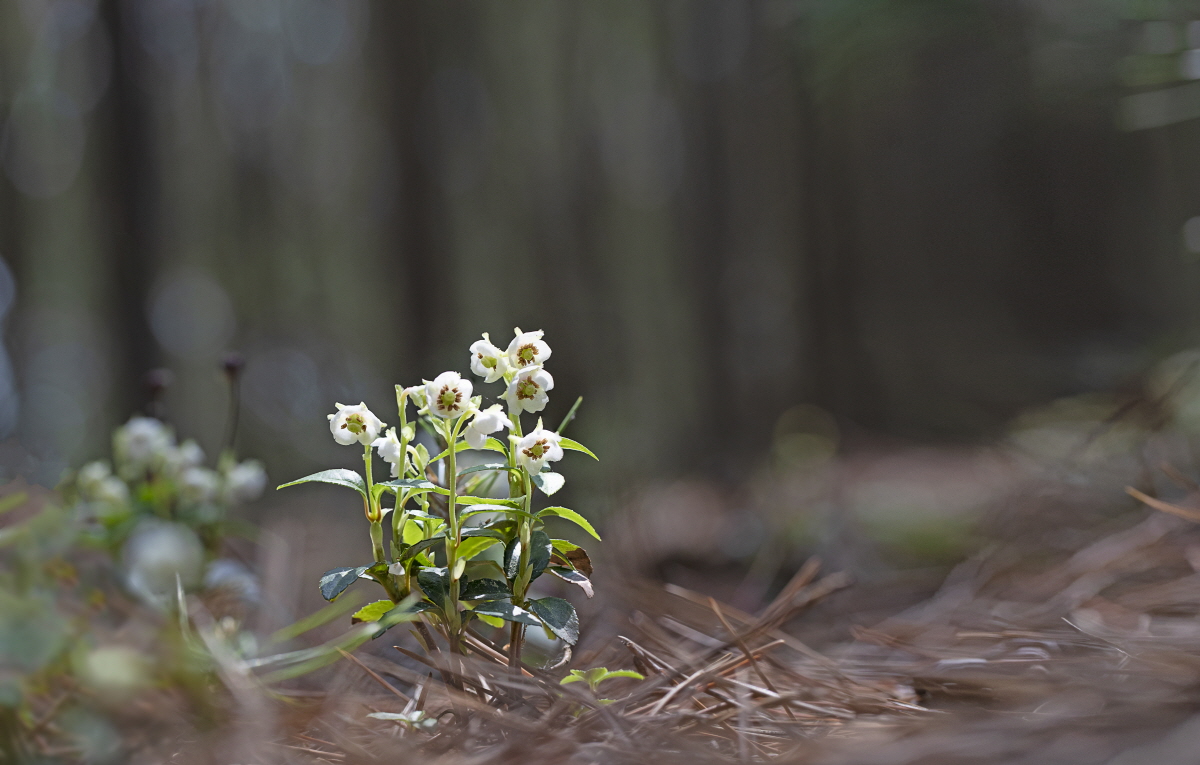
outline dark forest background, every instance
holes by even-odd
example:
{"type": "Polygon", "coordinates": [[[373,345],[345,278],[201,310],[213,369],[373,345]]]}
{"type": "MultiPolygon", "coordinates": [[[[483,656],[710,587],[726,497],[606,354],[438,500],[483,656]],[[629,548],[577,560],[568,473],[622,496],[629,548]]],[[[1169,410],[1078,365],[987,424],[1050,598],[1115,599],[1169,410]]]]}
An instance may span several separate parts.
{"type": "Polygon", "coordinates": [[[231,348],[246,356],[239,449],[266,460],[272,480],[358,459],[328,438],[324,416],[336,402],[366,402],[394,423],[393,387],[467,366],[467,347],[484,330],[507,342],[512,326],[546,330],[557,384],[546,419],[555,424],[579,393],[586,401],[574,435],[602,454],[602,477],[700,474],[735,480],[762,459],[781,431],[832,415],[843,435],[968,442],[992,438],[1023,408],[1061,396],[1125,385],[1153,361],[1194,342],[1200,325],[1200,82],[1200,4],[1093,0],[786,0],[666,2],[429,2],[296,0],[7,0],[0,8],[0,298],[7,354],[0,362],[0,435],[6,472],[53,485],[64,468],[104,453],[111,428],[146,404],[145,371],[166,366],[175,374],[164,403],[170,420],[214,454],[223,436],[228,399],[218,360],[231,348]]]}

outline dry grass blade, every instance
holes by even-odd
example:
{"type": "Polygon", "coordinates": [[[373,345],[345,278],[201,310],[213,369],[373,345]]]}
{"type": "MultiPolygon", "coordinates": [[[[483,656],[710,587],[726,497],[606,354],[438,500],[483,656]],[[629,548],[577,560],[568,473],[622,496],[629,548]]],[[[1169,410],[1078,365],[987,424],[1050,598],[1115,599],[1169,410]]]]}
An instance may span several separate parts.
{"type": "Polygon", "coordinates": [[[390,684],[382,677],[365,665],[361,660],[338,647],[337,652],[358,666],[380,685],[406,703],[411,703],[413,699],[400,691],[390,684]]]}
{"type": "Polygon", "coordinates": [[[1200,510],[1190,509],[1162,501],[1152,497],[1128,485],[1124,490],[1132,497],[1155,509],[1195,522],[1200,522],[1200,510]]]}

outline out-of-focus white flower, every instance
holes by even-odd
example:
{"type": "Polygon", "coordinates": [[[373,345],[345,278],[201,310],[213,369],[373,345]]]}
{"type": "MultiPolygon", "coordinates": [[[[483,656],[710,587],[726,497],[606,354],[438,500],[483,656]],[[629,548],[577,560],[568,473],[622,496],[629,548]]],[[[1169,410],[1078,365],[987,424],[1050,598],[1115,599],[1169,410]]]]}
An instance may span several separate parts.
{"type": "Polygon", "coordinates": [[[403,389],[403,396],[414,403],[419,410],[425,409],[427,404],[425,390],[428,383],[427,381],[419,385],[411,386],[403,389]]]}
{"type": "Polygon", "coordinates": [[[504,428],[511,427],[511,423],[503,411],[501,405],[497,404],[483,410],[477,411],[464,430],[464,437],[471,448],[480,449],[485,446],[488,435],[504,428]]]}
{"type": "Polygon", "coordinates": [[[130,589],[154,605],[165,606],[175,599],[177,576],[184,587],[191,587],[199,583],[203,568],[204,554],[202,545],[195,533],[185,526],[156,519],[146,519],[139,524],[124,546],[122,555],[130,589]]]}
{"type": "Polygon", "coordinates": [[[380,432],[386,426],[362,403],[355,406],[349,406],[337,403],[338,411],[334,414],[328,415],[332,435],[339,444],[348,445],[357,442],[368,446],[378,437],[380,432]]]}
{"type": "Polygon", "coordinates": [[[516,458],[519,465],[526,468],[531,474],[537,474],[545,467],[548,462],[561,460],[563,456],[563,450],[559,442],[561,437],[557,433],[543,429],[539,421],[538,427],[523,437],[518,441],[516,458]]]}
{"type": "Polygon", "coordinates": [[[459,416],[470,410],[472,387],[471,381],[462,379],[459,373],[447,370],[425,385],[426,398],[430,414],[445,418],[451,418],[459,416]]]}
{"type": "Polygon", "coordinates": [[[179,485],[181,495],[187,500],[198,503],[207,503],[215,499],[221,488],[221,479],[218,473],[210,469],[202,467],[188,467],[180,474],[179,485]]]}
{"type": "Polygon", "coordinates": [[[491,383],[502,378],[509,369],[507,354],[491,343],[488,333],[483,333],[483,339],[477,341],[470,346],[471,358],[470,364],[472,372],[484,378],[486,383],[491,383]]]}
{"type": "Polygon", "coordinates": [[[87,491],[87,495],[90,500],[114,506],[123,506],[128,504],[130,500],[130,494],[127,484],[117,476],[109,475],[91,485],[87,491]]]}
{"type": "Polygon", "coordinates": [[[511,411],[518,413],[522,411],[531,412],[541,411],[546,405],[548,401],[547,392],[554,387],[553,377],[546,371],[539,367],[533,367],[520,371],[513,379],[506,390],[505,397],[511,411]]]}
{"type": "Polygon", "coordinates": [[[402,445],[395,428],[389,428],[385,436],[380,437],[373,442],[372,446],[377,449],[380,458],[391,464],[391,476],[395,478],[400,476],[400,466],[404,457],[402,445]]]}
{"type": "Polygon", "coordinates": [[[519,328],[515,328],[515,336],[508,348],[506,354],[510,368],[517,370],[522,370],[542,365],[551,355],[551,348],[541,339],[545,333],[541,330],[530,332],[521,332],[519,328]]]}
{"type": "Polygon", "coordinates": [[[262,464],[256,460],[246,460],[235,465],[226,472],[225,479],[225,494],[228,501],[232,503],[241,503],[254,501],[261,495],[266,486],[267,476],[262,464]]]}
{"type": "Polygon", "coordinates": [[[138,472],[148,467],[156,467],[174,444],[174,437],[170,429],[162,422],[154,418],[137,416],[132,418],[114,433],[114,454],[123,472],[138,472]]]}
{"type": "Polygon", "coordinates": [[[163,454],[163,468],[169,473],[180,473],[190,467],[197,467],[203,464],[205,457],[204,451],[195,440],[190,439],[175,447],[169,448],[163,454]]]}
{"type": "Polygon", "coordinates": [[[79,469],[76,480],[80,490],[86,493],[90,492],[98,483],[111,476],[111,467],[107,462],[98,460],[86,464],[79,469]]]}

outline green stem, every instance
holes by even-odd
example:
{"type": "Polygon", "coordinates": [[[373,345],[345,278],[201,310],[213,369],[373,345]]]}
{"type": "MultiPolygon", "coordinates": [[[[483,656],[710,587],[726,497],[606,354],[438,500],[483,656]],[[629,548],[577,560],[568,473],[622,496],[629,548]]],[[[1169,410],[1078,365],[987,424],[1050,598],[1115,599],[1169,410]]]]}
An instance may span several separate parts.
{"type": "MultiPolygon", "coordinates": [[[[532,573],[530,567],[531,524],[528,514],[531,508],[532,483],[528,470],[521,468],[520,475],[524,496],[524,507],[526,514],[518,517],[519,528],[520,550],[518,561],[517,574],[513,582],[513,605],[520,607],[524,607],[532,573]]],[[[521,653],[526,626],[513,621],[510,633],[510,642],[509,665],[515,670],[519,670],[521,653]]]]}
{"type": "Polygon", "coordinates": [[[466,416],[462,416],[452,423],[448,420],[444,423],[447,445],[447,468],[446,487],[449,492],[447,500],[447,511],[448,533],[446,539],[447,566],[450,580],[449,595],[449,640],[451,653],[460,653],[461,619],[459,607],[460,585],[460,573],[458,569],[458,547],[460,543],[460,531],[457,512],[457,495],[456,443],[459,433],[459,429],[466,416]]]}

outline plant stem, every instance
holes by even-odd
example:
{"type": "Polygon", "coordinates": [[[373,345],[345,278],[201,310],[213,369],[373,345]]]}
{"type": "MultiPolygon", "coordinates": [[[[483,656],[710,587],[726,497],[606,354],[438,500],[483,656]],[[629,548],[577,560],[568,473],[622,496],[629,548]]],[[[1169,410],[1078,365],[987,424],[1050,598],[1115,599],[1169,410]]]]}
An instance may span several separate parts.
{"type": "MultiPolygon", "coordinates": [[[[530,565],[531,524],[528,514],[531,508],[532,483],[528,470],[521,468],[520,473],[524,495],[524,507],[526,514],[518,517],[519,527],[520,551],[518,561],[517,574],[513,582],[513,606],[524,607],[527,591],[531,576],[530,565]]],[[[525,625],[513,621],[510,633],[510,645],[509,664],[514,670],[519,671],[521,653],[525,632],[525,625]]]]}
{"type": "Polygon", "coordinates": [[[447,511],[448,533],[446,539],[446,554],[450,585],[449,590],[448,617],[449,639],[451,653],[460,653],[461,623],[459,607],[460,582],[458,568],[458,548],[460,541],[460,532],[457,513],[457,489],[456,444],[459,426],[464,418],[460,417],[456,422],[445,421],[445,427],[447,443],[446,482],[449,493],[447,500],[447,511]]]}

